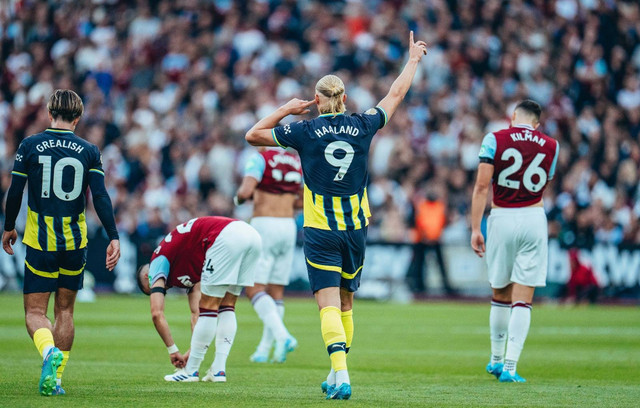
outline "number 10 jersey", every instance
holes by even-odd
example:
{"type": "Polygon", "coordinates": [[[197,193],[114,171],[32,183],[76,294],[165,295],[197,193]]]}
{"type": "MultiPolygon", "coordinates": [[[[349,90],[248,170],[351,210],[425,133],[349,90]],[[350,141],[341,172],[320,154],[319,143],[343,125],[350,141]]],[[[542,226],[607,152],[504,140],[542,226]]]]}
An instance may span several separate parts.
{"type": "Polygon", "coordinates": [[[509,208],[530,206],[540,201],[547,183],[554,177],[559,151],[559,143],[554,139],[542,133],[527,125],[517,125],[513,127],[488,134],[484,137],[479,155],[480,162],[494,164],[493,195],[493,201],[496,206],[509,208]]]}
{"type": "Polygon", "coordinates": [[[304,181],[304,226],[325,230],[358,230],[368,225],[368,219],[371,215],[367,196],[369,148],[374,134],[387,123],[387,115],[380,106],[368,110],[362,114],[323,114],[314,119],[301,121],[274,128],[272,134],[275,142],[283,148],[291,147],[297,150],[301,159],[304,181]]]}
{"type": "Polygon", "coordinates": [[[64,251],[81,249],[87,246],[87,228],[85,218],[86,195],[90,171],[104,176],[99,149],[94,145],[82,139],[69,130],[50,128],[41,133],[25,138],[19,146],[11,175],[28,179],[28,210],[23,242],[30,247],[42,251],[64,251]]]}

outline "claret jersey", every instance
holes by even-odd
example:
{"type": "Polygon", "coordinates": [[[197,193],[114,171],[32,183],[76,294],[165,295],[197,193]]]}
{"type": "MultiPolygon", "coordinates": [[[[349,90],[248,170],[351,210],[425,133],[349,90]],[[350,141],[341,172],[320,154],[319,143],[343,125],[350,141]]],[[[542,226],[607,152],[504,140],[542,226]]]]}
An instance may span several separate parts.
{"type": "Polygon", "coordinates": [[[283,148],[291,147],[297,150],[300,156],[304,179],[304,226],[326,230],[357,230],[365,227],[371,214],[367,196],[369,148],[374,134],[387,123],[387,115],[380,106],[368,110],[362,114],[323,114],[312,120],[305,120],[277,127],[272,130],[274,141],[283,148]]]}
{"type": "Polygon", "coordinates": [[[82,139],[69,130],[50,128],[41,133],[25,138],[19,146],[16,156],[12,175],[28,179],[28,203],[27,218],[23,242],[30,247],[42,251],[64,251],[81,249],[87,246],[87,228],[85,218],[86,193],[89,181],[89,173],[94,172],[104,176],[99,149],[94,145],[82,139]]]}
{"type": "Polygon", "coordinates": [[[166,282],[165,287],[174,287],[189,288],[200,281],[203,268],[208,267],[213,268],[213,265],[204,265],[206,251],[212,246],[220,233],[227,225],[236,220],[229,218],[212,216],[208,217],[195,218],[183,224],[179,225],[162,240],[152,255],[149,273],[150,287],[160,278],[164,278],[166,282]]]}
{"type": "Polygon", "coordinates": [[[245,166],[244,176],[251,176],[259,182],[257,189],[263,191],[274,194],[286,194],[284,193],[296,194],[299,192],[302,181],[302,173],[300,160],[298,156],[290,152],[277,149],[266,149],[260,152],[257,152],[250,157],[245,166]]]}
{"type": "Polygon", "coordinates": [[[542,133],[527,125],[517,125],[513,127],[488,134],[484,137],[479,155],[480,161],[494,165],[493,193],[493,202],[500,207],[526,207],[537,203],[541,200],[545,187],[554,175],[559,152],[559,143],[554,139],[542,133]]]}

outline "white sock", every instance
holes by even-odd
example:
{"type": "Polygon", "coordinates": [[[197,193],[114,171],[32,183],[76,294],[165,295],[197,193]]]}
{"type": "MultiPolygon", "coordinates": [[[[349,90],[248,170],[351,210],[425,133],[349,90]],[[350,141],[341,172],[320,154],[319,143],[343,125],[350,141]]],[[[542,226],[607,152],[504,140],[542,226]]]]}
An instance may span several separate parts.
{"type": "Polygon", "coordinates": [[[222,371],[226,372],[226,361],[232,347],[237,330],[237,322],[234,306],[224,306],[219,309],[217,330],[216,331],[215,345],[216,349],[214,362],[212,363],[211,370],[214,374],[222,371]]]}
{"type": "Polygon", "coordinates": [[[503,302],[492,299],[490,313],[490,325],[491,355],[491,364],[503,363],[509,323],[511,312],[511,302],[503,302]]]}
{"type": "Polygon", "coordinates": [[[265,325],[263,325],[263,333],[260,342],[257,347],[256,351],[260,354],[264,355],[268,355],[270,353],[274,338],[272,334],[270,329],[265,325]]]}
{"type": "Polygon", "coordinates": [[[276,305],[272,297],[265,292],[260,292],[252,298],[252,303],[255,310],[265,326],[268,327],[276,340],[282,341],[289,337],[290,335],[283,323],[278,313],[276,305]]]}
{"type": "Polygon", "coordinates": [[[349,377],[348,372],[345,368],[345,370],[341,370],[336,372],[335,374],[336,380],[336,385],[340,385],[344,383],[350,384],[350,380],[349,377]]]}
{"type": "Polygon", "coordinates": [[[190,374],[199,370],[201,364],[204,359],[207,350],[216,335],[217,319],[217,310],[212,310],[200,308],[200,314],[193,331],[192,335],[190,353],[185,369],[190,374]]]}
{"type": "Polygon", "coordinates": [[[54,346],[48,346],[43,349],[43,353],[42,356],[44,362],[44,358],[45,359],[49,352],[53,347],[54,346]]]}
{"type": "Polygon", "coordinates": [[[328,385],[333,386],[335,386],[336,382],[336,373],[332,367],[327,377],[327,381],[328,385]]]}
{"type": "Polygon", "coordinates": [[[504,369],[511,374],[515,374],[517,361],[518,361],[526,339],[530,325],[531,317],[531,304],[521,301],[517,301],[513,303],[508,330],[508,339],[505,357],[505,365],[504,369]]]}
{"type": "Polygon", "coordinates": [[[275,301],[278,313],[282,321],[283,320],[284,320],[285,311],[284,300],[282,299],[278,300],[273,300],[275,301]]]}
{"type": "Polygon", "coordinates": [[[56,380],[56,384],[57,386],[61,386],[61,378],[57,378],[56,380]]]}

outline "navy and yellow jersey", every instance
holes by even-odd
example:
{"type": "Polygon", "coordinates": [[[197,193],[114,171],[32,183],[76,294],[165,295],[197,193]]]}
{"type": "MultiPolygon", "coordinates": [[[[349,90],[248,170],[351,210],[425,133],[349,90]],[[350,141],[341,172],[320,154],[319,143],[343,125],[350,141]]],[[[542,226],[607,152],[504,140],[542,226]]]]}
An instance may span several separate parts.
{"type": "Polygon", "coordinates": [[[48,129],[44,132],[25,138],[18,148],[12,173],[13,177],[25,177],[28,182],[28,210],[23,242],[30,247],[42,251],[68,251],[84,248],[87,244],[87,228],[85,218],[86,192],[89,182],[89,173],[95,173],[104,177],[99,149],[94,145],[82,139],[69,130],[55,129],[48,129]]]}
{"type": "Polygon", "coordinates": [[[272,130],[274,141],[283,148],[290,147],[297,150],[301,159],[304,179],[304,226],[326,230],[355,230],[363,228],[368,225],[368,219],[371,215],[367,196],[369,148],[374,134],[387,123],[387,115],[383,108],[377,107],[368,110],[362,114],[323,114],[312,120],[305,120],[277,127],[272,130]]]}

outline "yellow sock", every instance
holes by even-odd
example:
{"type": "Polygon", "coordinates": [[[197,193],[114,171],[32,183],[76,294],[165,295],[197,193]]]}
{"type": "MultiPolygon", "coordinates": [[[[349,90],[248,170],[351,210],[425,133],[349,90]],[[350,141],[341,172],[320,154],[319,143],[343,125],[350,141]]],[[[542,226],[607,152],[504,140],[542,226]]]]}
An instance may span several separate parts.
{"type": "Polygon", "coordinates": [[[344,328],[346,336],[346,352],[348,353],[351,346],[354,334],[353,310],[349,310],[341,313],[342,324],[344,328]]]}
{"type": "Polygon", "coordinates": [[[320,311],[322,336],[331,360],[332,368],[336,371],[347,370],[346,359],[346,334],[341,319],[341,311],[336,307],[329,306],[324,308],[320,311]]]}
{"type": "Polygon", "coordinates": [[[52,333],[48,328],[40,328],[34,332],[33,339],[35,345],[42,356],[44,357],[44,351],[50,348],[55,346],[52,333]]]}
{"type": "Polygon", "coordinates": [[[61,379],[62,376],[68,360],[70,351],[62,351],[63,357],[61,364],[58,368],[57,371],[57,379],[61,379]]]}

